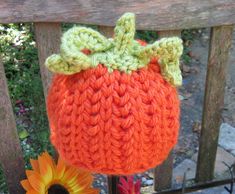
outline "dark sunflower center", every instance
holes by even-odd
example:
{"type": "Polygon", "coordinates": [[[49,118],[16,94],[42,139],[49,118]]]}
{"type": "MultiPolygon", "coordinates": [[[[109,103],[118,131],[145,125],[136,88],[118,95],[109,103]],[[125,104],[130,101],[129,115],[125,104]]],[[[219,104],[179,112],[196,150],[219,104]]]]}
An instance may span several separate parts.
{"type": "Polygon", "coordinates": [[[52,184],[48,190],[48,194],[69,194],[69,193],[66,188],[61,185],[57,184],[54,184],[53,186],[52,184]]]}

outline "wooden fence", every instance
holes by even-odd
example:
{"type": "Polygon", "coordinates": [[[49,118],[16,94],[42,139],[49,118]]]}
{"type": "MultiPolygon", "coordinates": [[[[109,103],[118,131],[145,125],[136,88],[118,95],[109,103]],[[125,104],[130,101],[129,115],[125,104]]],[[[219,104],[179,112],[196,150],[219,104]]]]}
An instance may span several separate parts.
{"type": "MultiPolygon", "coordinates": [[[[232,39],[233,25],[235,22],[235,0],[173,0],[169,1],[155,0],[117,0],[113,1],[103,0],[88,0],[84,1],[80,0],[46,0],[42,1],[28,0],[1,0],[0,5],[0,23],[4,24],[9,23],[18,23],[33,22],[35,27],[36,40],[37,44],[40,67],[45,97],[51,79],[51,75],[44,66],[44,62],[47,57],[53,53],[58,52],[61,34],[61,22],[92,24],[98,25],[101,32],[109,36],[111,36],[115,22],[124,12],[134,12],[137,16],[137,29],[154,30],[159,31],[160,37],[173,36],[181,36],[181,29],[211,27],[210,42],[206,81],[201,133],[196,176],[197,182],[204,182],[213,179],[214,167],[217,148],[221,113],[223,107],[225,83],[227,64],[232,39]]],[[[21,149],[17,133],[15,120],[9,96],[6,78],[3,65],[0,61],[0,160],[7,182],[10,194],[19,194],[24,193],[19,183],[24,177],[24,163],[21,149]]],[[[171,153],[167,160],[160,166],[155,169],[155,179],[154,189],[158,191],[172,187],[171,186],[173,163],[173,156],[171,153]]],[[[111,178],[110,185],[115,183],[115,179],[111,178]]],[[[115,193],[115,190],[110,189],[110,193],[115,193]]]]}

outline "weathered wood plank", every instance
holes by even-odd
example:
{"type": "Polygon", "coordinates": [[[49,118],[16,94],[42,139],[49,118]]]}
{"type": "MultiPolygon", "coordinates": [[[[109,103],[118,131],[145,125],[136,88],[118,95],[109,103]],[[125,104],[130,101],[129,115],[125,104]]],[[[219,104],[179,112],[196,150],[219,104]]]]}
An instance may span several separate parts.
{"type": "Polygon", "coordinates": [[[38,54],[40,67],[41,76],[43,84],[45,98],[47,95],[47,91],[50,84],[51,79],[52,75],[45,66],[44,64],[46,59],[49,55],[54,54],[59,52],[60,45],[61,31],[61,24],[59,23],[35,23],[34,26],[35,26],[36,42],[38,50],[38,54]]]}
{"type": "Polygon", "coordinates": [[[98,30],[104,35],[107,37],[109,37],[109,38],[113,37],[114,33],[114,27],[108,26],[98,26],[98,30]]]}
{"type": "Polygon", "coordinates": [[[2,0],[0,6],[0,23],[34,22],[62,22],[92,24],[109,26],[113,26],[115,21],[125,12],[133,12],[137,14],[137,29],[162,30],[179,29],[194,28],[210,26],[216,26],[226,24],[233,24],[235,20],[235,0],[186,0],[174,0],[170,1],[154,0],[144,0],[140,1],[132,0],[118,0],[114,1],[104,0],[89,1],[77,0],[46,0],[42,1],[28,0],[2,0]]]}
{"type": "Polygon", "coordinates": [[[217,148],[219,131],[221,120],[221,112],[223,107],[226,77],[227,66],[229,51],[231,45],[232,39],[233,26],[221,26],[217,27],[214,27],[211,29],[209,57],[208,58],[207,73],[205,91],[204,104],[202,122],[202,126],[198,158],[196,177],[197,181],[202,182],[207,181],[213,179],[215,161],[217,148]]]}
{"type": "Polygon", "coordinates": [[[25,193],[20,185],[20,180],[24,179],[25,176],[23,155],[17,132],[15,118],[14,120],[14,115],[9,95],[8,88],[3,65],[0,60],[0,164],[2,165],[4,174],[5,174],[8,187],[11,194],[21,194],[25,193]]]}
{"type": "MultiPolygon", "coordinates": [[[[62,35],[61,31],[61,23],[34,23],[36,39],[36,42],[38,50],[38,54],[40,69],[41,77],[43,85],[44,95],[46,99],[47,95],[48,89],[49,88],[52,77],[52,73],[44,66],[46,58],[52,54],[59,53],[60,48],[61,36],[62,35]]],[[[56,150],[54,157],[56,161],[58,158],[58,154],[56,150]]]]}
{"type": "MultiPolygon", "coordinates": [[[[173,165],[173,154],[172,150],[169,154],[168,158],[159,166],[154,169],[154,189],[155,191],[159,191],[171,188],[172,181],[173,165]]],[[[164,31],[158,32],[159,38],[175,36],[181,37],[181,31],[179,30],[174,30],[170,31],[164,31]]]]}
{"type": "Polygon", "coordinates": [[[171,151],[167,159],[159,166],[154,169],[154,191],[159,191],[167,189],[170,189],[172,184],[173,165],[173,154],[171,151]]]}

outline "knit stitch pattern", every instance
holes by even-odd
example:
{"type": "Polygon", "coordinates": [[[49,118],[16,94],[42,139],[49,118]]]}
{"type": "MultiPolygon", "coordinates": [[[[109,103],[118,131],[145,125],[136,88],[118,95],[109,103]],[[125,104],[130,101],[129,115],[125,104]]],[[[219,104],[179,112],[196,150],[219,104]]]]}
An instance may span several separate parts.
{"type": "MultiPolygon", "coordinates": [[[[179,39],[175,38],[164,39],[151,45],[144,46],[143,42],[139,43],[123,36],[127,31],[128,26],[134,22],[130,19],[133,15],[127,15],[127,21],[123,17],[119,21],[120,27],[115,30],[117,38],[114,37],[115,46],[98,34],[93,37],[98,37],[97,46],[90,44],[85,37],[89,33],[84,29],[86,35],[79,34],[80,30],[75,30],[79,40],[76,48],[72,46],[68,47],[75,51],[71,53],[65,47],[71,43],[65,42],[66,36],[62,38],[62,46],[60,55],[53,55],[47,59],[46,66],[55,73],[47,98],[47,109],[51,132],[51,140],[62,158],[73,166],[99,173],[121,175],[127,175],[142,172],[161,164],[166,158],[177,141],[179,125],[179,101],[177,91],[174,85],[180,85],[179,58],[182,52],[179,39]],[[101,61],[97,64],[92,62],[94,53],[104,55],[110,52],[119,57],[131,55],[140,65],[130,71],[112,67],[101,61]]],[[[122,60],[120,67],[126,66],[122,60]]],[[[127,36],[134,37],[133,32],[127,36]]]]}
{"type": "Polygon", "coordinates": [[[116,70],[110,74],[104,66],[100,65],[96,68],[90,69],[71,76],[61,75],[55,75],[48,97],[47,104],[51,130],[51,138],[52,142],[58,150],[60,155],[64,158],[71,164],[78,167],[88,169],[95,172],[110,174],[130,174],[144,171],[161,163],[167,156],[169,152],[175,144],[177,139],[179,124],[179,101],[177,95],[176,89],[163,79],[159,70],[159,66],[155,63],[151,63],[148,68],[141,69],[129,75],[120,72],[116,70]]]}

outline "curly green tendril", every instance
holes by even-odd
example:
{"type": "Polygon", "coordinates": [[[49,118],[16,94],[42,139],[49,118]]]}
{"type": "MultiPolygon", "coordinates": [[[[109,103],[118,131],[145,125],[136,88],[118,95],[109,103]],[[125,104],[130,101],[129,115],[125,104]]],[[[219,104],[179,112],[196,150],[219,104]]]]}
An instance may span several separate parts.
{"type": "Polygon", "coordinates": [[[114,32],[114,38],[108,39],[95,30],[84,27],[74,27],[65,32],[61,40],[60,54],[54,54],[47,58],[45,64],[51,72],[68,75],[74,74],[89,68],[95,67],[99,64],[102,64],[106,66],[110,72],[116,69],[124,72],[129,73],[143,67],[147,66],[152,58],[156,57],[160,65],[162,75],[167,81],[176,86],[182,85],[182,78],[179,66],[179,61],[183,50],[182,41],[179,37],[163,38],[152,44],[146,46],[142,46],[134,39],[135,33],[135,15],[131,13],[126,13],[118,20],[114,32]],[[88,56],[82,52],[83,49],[89,49],[92,53],[88,56]]]}

